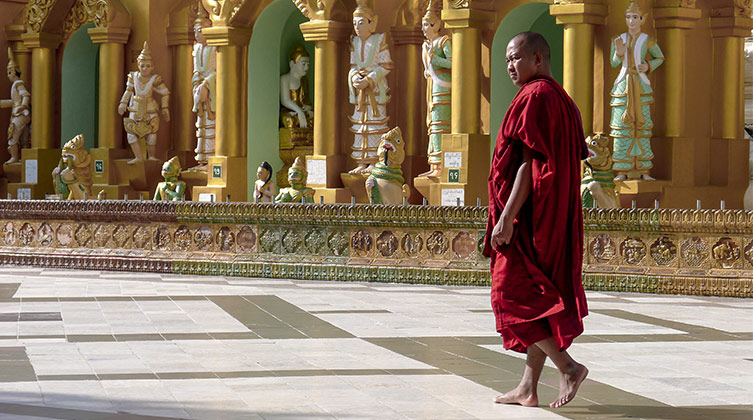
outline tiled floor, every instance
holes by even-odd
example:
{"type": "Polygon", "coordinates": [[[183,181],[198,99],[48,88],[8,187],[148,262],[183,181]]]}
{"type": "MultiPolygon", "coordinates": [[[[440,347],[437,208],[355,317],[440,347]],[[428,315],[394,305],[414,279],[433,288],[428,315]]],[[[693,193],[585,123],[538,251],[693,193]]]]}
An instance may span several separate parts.
{"type": "Polygon", "coordinates": [[[560,410],[551,410],[545,405],[556,396],[557,373],[549,363],[539,389],[542,408],[494,405],[491,398],[517,384],[524,366],[522,355],[504,351],[495,332],[487,289],[473,288],[322,282],[52,270],[0,266],[0,419],[154,419],[161,418],[218,419],[608,419],[635,418],[680,420],[721,419],[726,420],[753,419],[753,300],[588,292],[591,314],[586,320],[586,333],[575,342],[570,352],[591,370],[575,401],[560,410]]]}

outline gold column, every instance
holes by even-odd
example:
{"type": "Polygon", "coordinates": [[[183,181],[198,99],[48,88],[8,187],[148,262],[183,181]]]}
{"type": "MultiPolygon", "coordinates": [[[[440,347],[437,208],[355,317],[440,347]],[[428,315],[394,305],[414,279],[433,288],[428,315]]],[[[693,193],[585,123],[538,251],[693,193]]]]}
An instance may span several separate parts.
{"type": "MultiPolygon", "coordinates": [[[[749,17],[750,11],[740,11],[733,8],[715,9],[710,20],[713,39],[713,78],[714,94],[712,98],[713,119],[712,132],[712,148],[718,150],[725,143],[727,160],[726,164],[712,165],[726,167],[726,184],[730,190],[728,194],[741,197],[749,182],[748,167],[748,156],[749,142],[743,137],[744,115],[744,38],[750,36],[753,20],[749,17]]],[[[721,180],[715,178],[712,170],[712,182],[721,180]]]]}
{"type": "Polygon", "coordinates": [[[216,122],[215,156],[209,158],[207,173],[207,186],[195,186],[192,191],[192,200],[197,201],[201,194],[213,194],[215,201],[226,201],[228,197],[233,201],[246,201],[247,193],[246,133],[247,121],[247,105],[244,103],[247,97],[246,74],[246,53],[251,34],[251,28],[223,26],[205,28],[202,32],[207,40],[207,44],[217,46],[216,122]]]}
{"type": "Polygon", "coordinates": [[[117,112],[117,108],[121,97],[123,81],[125,77],[125,46],[130,32],[130,28],[101,28],[97,27],[87,30],[94,44],[100,44],[99,54],[98,129],[98,148],[118,149],[123,147],[122,120],[117,112]]]}
{"type": "Polygon", "coordinates": [[[563,66],[563,86],[576,103],[581,113],[584,130],[586,135],[591,134],[594,130],[599,131],[602,127],[593,127],[594,103],[594,33],[595,25],[604,25],[609,8],[598,0],[586,1],[582,3],[550,5],[550,14],[556,17],[556,23],[564,25],[563,66]]]}
{"type": "Polygon", "coordinates": [[[57,61],[56,56],[56,51],[61,41],[61,36],[57,34],[45,33],[27,33],[23,35],[24,45],[31,49],[32,67],[32,78],[31,103],[33,108],[32,127],[32,148],[41,149],[51,149],[55,147],[54,129],[55,117],[55,93],[58,89],[55,85],[57,61]]]}
{"type": "MultiPolygon", "coordinates": [[[[196,142],[195,127],[195,121],[196,117],[192,110],[193,106],[192,87],[193,63],[192,55],[194,40],[193,28],[187,26],[176,28],[168,28],[167,34],[168,46],[172,48],[173,59],[172,64],[173,84],[171,92],[171,98],[174,102],[171,106],[171,119],[173,138],[172,149],[179,154],[191,155],[191,162],[193,162],[193,151],[196,142]]],[[[186,163],[181,159],[182,165],[186,163]]]]}
{"type": "Polygon", "coordinates": [[[345,157],[342,152],[343,135],[340,128],[342,119],[346,118],[346,112],[341,108],[347,95],[346,88],[346,76],[341,65],[341,54],[347,47],[345,43],[352,30],[352,25],[343,22],[327,20],[315,20],[301,24],[300,28],[305,40],[315,42],[314,73],[314,155],[307,157],[307,165],[311,166],[310,161],[323,161],[325,174],[324,183],[312,183],[309,178],[309,186],[316,188],[318,196],[323,196],[326,203],[330,203],[350,201],[349,193],[341,187],[340,174],[343,170],[345,157]]]}
{"type": "MultiPolygon", "coordinates": [[[[423,76],[422,45],[425,38],[420,28],[413,26],[396,26],[391,28],[391,33],[395,49],[395,58],[402,64],[398,69],[398,79],[394,91],[400,96],[396,104],[397,112],[395,123],[400,126],[406,143],[406,156],[403,165],[403,174],[408,184],[412,186],[412,180],[418,175],[428,170],[427,154],[428,140],[427,128],[425,123],[427,110],[426,93],[426,80],[423,76]]],[[[421,203],[421,196],[412,189],[410,201],[415,204],[421,203]]]]}

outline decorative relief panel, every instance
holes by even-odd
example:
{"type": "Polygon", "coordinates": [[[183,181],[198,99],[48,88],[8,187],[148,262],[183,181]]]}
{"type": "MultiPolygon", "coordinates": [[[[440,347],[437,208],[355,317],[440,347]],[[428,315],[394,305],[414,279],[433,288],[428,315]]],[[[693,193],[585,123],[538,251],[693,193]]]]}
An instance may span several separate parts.
{"type": "Polygon", "coordinates": [[[175,249],[179,251],[188,251],[191,249],[192,239],[192,234],[189,228],[185,225],[180,225],[176,230],[173,235],[173,241],[175,249]]]}
{"type": "Polygon", "coordinates": [[[680,252],[682,259],[688,267],[701,267],[709,257],[709,248],[701,238],[697,236],[689,237],[681,244],[680,252]]]}
{"type": "Polygon", "coordinates": [[[373,240],[371,236],[366,230],[362,229],[355,232],[351,238],[350,243],[353,255],[361,257],[366,256],[370,253],[373,245],[373,240]]]}
{"type": "Polygon", "coordinates": [[[426,240],[426,247],[429,252],[433,257],[437,257],[444,256],[447,252],[449,248],[449,241],[446,235],[441,231],[434,231],[429,234],[426,240]]]}
{"type": "Polygon", "coordinates": [[[3,231],[3,238],[5,246],[15,246],[18,235],[18,233],[13,223],[14,222],[6,222],[3,231]]]}
{"type": "Polygon", "coordinates": [[[348,256],[349,246],[349,237],[347,233],[338,229],[330,234],[327,240],[329,251],[332,255],[337,256],[348,256]]]}
{"type": "Polygon", "coordinates": [[[84,223],[80,223],[76,229],[74,236],[76,243],[77,247],[87,247],[91,239],[91,231],[88,225],[84,223]]]}
{"type": "Polygon", "coordinates": [[[677,247],[671,239],[667,236],[661,236],[654,241],[650,247],[650,253],[651,257],[655,263],[661,266],[670,266],[676,258],[677,252],[677,247]]]}
{"type": "Polygon", "coordinates": [[[194,235],[194,242],[196,249],[202,251],[206,251],[210,250],[213,242],[214,236],[210,228],[204,225],[197,229],[194,235]]]}
{"type": "Polygon", "coordinates": [[[712,255],[716,263],[717,267],[729,269],[730,268],[735,268],[740,259],[741,253],[739,245],[730,237],[721,237],[712,248],[712,255]]]}
{"type": "Polygon", "coordinates": [[[236,238],[237,244],[240,249],[242,253],[251,253],[255,252],[256,248],[256,240],[257,236],[255,232],[253,227],[249,226],[242,226],[238,233],[236,238]]]}
{"type": "Polygon", "coordinates": [[[471,232],[463,231],[456,234],[452,241],[452,249],[455,257],[463,260],[468,259],[474,256],[474,251],[476,247],[476,240],[472,237],[471,232]]]}
{"type": "Polygon", "coordinates": [[[37,239],[40,246],[47,247],[53,245],[54,239],[54,230],[48,222],[43,222],[38,231],[38,237],[37,239]]]}
{"type": "Polygon", "coordinates": [[[125,248],[128,241],[129,236],[129,230],[127,226],[123,224],[119,224],[114,230],[112,234],[112,239],[115,246],[119,248],[125,248]]]}
{"type": "Polygon", "coordinates": [[[388,230],[389,231],[383,231],[377,238],[376,243],[377,249],[382,257],[393,257],[399,248],[399,243],[397,238],[393,232],[388,230]]]}
{"type": "Polygon", "coordinates": [[[631,265],[640,265],[646,256],[646,245],[640,238],[629,236],[620,244],[620,253],[623,263],[631,265]]]}
{"type": "Polygon", "coordinates": [[[235,244],[235,235],[231,229],[227,226],[223,226],[218,232],[216,238],[216,244],[218,249],[222,252],[232,252],[234,248],[235,244]]]}
{"type": "Polygon", "coordinates": [[[153,245],[153,249],[162,251],[166,251],[171,249],[172,238],[171,233],[167,226],[161,225],[154,230],[152,239],[153,245]]]}
{"type": "Polygon", "coordinates": [[[605,233],[597,235],[589,244],[589,248],[591,255],[596,263],[605,264],[611,262],[617,254],[617,248],[614,241],[611,236],[605,233]]]}
{"type": "Polygon", "coordinates": [[[22,227],[19,230],[19,238],[22,245],[26,246],[30,246],[34,240],[35,236],[35,229],[28,223],[24,223],[22,227]]]}
{"type": "Polygon", "coordinates": [[[402,237],[400,244],[401,249],[404,254],[408,257],[413,258],[418,257],[423,249],[423,238],[420,232],[406,232],[402,237]]]}
{"type": "Polygon", "coordinates": [[[67,223],[61,223],[56,230],[55,236],[58,244],[64,247],[70,246],[73,240],[73,229],[71,225],[67,223]]]}

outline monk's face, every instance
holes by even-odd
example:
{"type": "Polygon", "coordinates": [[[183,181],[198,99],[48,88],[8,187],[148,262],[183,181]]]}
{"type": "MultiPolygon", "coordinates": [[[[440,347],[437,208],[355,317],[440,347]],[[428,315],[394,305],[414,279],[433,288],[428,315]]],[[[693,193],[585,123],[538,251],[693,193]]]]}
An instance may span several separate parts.
{"type": "Polygon", "coordinates": [[[506,57],[508,73],[513,83],[517,86],[523,86],[537,76],[542,73],[543,64],[543,60],[540,53],[532,53],[527,50],[524,45],[525,43],[524,39],[520,37],[516,37],[511,40],[507,47],[507,53],[506,57]]]}

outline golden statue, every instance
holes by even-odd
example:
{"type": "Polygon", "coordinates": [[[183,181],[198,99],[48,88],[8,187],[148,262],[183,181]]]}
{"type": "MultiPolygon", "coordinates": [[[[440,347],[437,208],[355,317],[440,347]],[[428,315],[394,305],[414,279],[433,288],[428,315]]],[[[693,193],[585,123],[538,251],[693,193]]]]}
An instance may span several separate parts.
{"type": "Polygon", "coordinates": [[[430,0],[425,14],[422,20],[422,29],[426,39],[423,44],[423,50],[424,76],[427,80],[427,119],[426,119],[429,138],[428,155],[429,171],[418,176],[439,177],[442,169],[442,135],[451,133],[452,45],[449,35],[439,35],[443,25],[440,16],[442,4],[440,0],[430,0]]]}
{"type": "Polygon", "coordinates": [[[199,14],[194,23],[194,32],[196,41],[193,50],[193,74],[192,78],[193,92],[193,112],[197,113],[196,128],[197,145],[194,151],[196,153],[195,158],[199,165],[190,170],[206,171],[208,158],[215,155],[216,83],[216,47],[208,45],[202,32],[203,28],[210,27],[211,23],[201,2],[198,3],[199,14]]]}
{"type": "Polygon", "coordinates": [[[621,70],[612,88],[610,135],[614,138],[613,169],[616,174],[615,181],[631,179],[654,180],[649,175],[654,155],[651,149],[651,140],[653,124],[649,108],[653,102],[653,90],[647,74],[653,71],[663,63],[664,59],[663,53],[653,38],[640,31],[644,20],[644,14],[637,2],[632,0],[625,13],[628,31],[615,38],[611,47],[611,67],[621,66],[621,70]]]}
{"type": "Polygon", "coordinates": [[[273,177],[272,167],[267,161],[263,161],[257,169],[257,179],[254,186],[254,198],[256,203],[273,203],[275,200],[275,185],[272,179],[273,177]]]}
{"type": "Polygon", "coordinates": [[[377,17],[367,0],[357,0],[358,5],[353,14],[353,23],[356,35],[351,38],[350,69],[348,75],[349,101],[356,107],[350,119],[352,124],[351,130],[355,136],[351,155],[358,164],[350,174],[369,173],[377,161],[377,150],[381,135],[388,131],[386,105],[390,98],[386,76],[392,68],[392,62],[385,35],[380,33],[374,33],[377,25],[377,17]]]}
{"type": "Polygon", "coordinates": [[[21,158],[20,148],[25,147],[30,147],[29,123],[31,119],[30,106],[31,95],[26,88],[24,81],[20,78],[21,74],[20,67],[16,64],[12,50],[8,47],[8,53],[9,61],[7,67],[7,76],[11,84],[11,99],[0,100],[0,108],[11,108],[11,116],[8,131],[8,150],[11,156],[7,163],[12,163],[19,162],[21,158]]]}
{"type": "Polygon", "coordinates": [[[308,80],[306,76],[309,70],[310,61],[310,57],[303,45],[298,45],[292,49],[289,59],[290,72],[280,77],[280,101],[282,106],[281,115],[281,123],[284,128],[309,128],[313,127],[313,111],[309,94],[308,80]]]}
{"type": "Polygon", "coordinates": [[[91,158],[84,146],[84,136],[79,134],[65,144],[62,149],[61,158],[58,165],[52,172],[54,188],[57,195],[63,199],[70,200],[82,200],[86,198],[93,198],[91,190],[92,182],[91,167],[90,169],[91,158]]]}
{"type": "Polygon", "coordinates": [[[135,158],[127,162],[132,165],[147,158],[141,142],[144,139],[150,160],[159,160],[155,157],[156,149],[157,134],[159,127],[159,119],[158,112],[161,108],[162,118],[169,122],[169,113],[168,106],[170,93],[159,74],[153,74],[153,66],[151,54],[148,48],[148,44],[146,41],[142,50],[137,59],[139,70],[128,74],[126,88],[118,107],[118,114],[123,115],[127,109],[130,113],[124,120],[124,126],[127,133],[127,139],[133,151],[135,158]],[[153,98],[154,93],[161,95],[161,102],[160,107],[153,98]]]}
{"type": "Polygon", "coordinates": [[[288,182],[290,183],[290,187],[280,189],[279,193],[275,199],[275,202],[288,203],[301,203],[299,202],[313,203],[314,190],[312,188],[306,187],[307,177],[307,173],[301,157],[297,157],[294,163],[288,171],[288,182]]]}
{"type": "Polygon", "coordinates": [[[374,204],[402,204],[403,198],[407,198],[410,194],[410,189],[403,177],[401,166],[405,157],[405,144],[400,127],[396,127],[382,136],[378,151],[379,160],[375,165],[365,183],[366,191],[370,202],[374,204]]]}
{"type": "Polygon", "coordinates": [[[186,182],[179,180],[182,168],[178,159],[177,156],[165,162],[162,167],[161,173],[165,181],[158,183],[154,195],[153,200],[172,201],[184,201],[184,195],[186,188],[186,182]]]}

